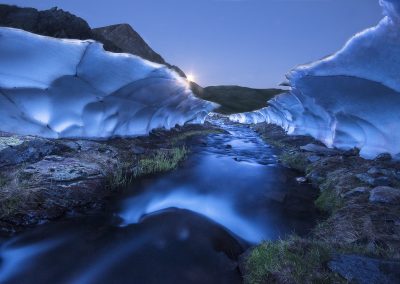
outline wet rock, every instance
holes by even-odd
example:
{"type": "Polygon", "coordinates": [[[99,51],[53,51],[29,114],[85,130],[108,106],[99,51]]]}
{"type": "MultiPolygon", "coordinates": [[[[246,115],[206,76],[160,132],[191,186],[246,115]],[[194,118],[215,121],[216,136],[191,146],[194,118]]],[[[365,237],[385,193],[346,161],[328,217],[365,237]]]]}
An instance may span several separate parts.
{"type": "Polygon", "coordinates": [[[384,162],[391,161],[392,159],[392,157],[390,153],[382,153],[378,155],[375,159],[375,161],[384,162]]]}
{"type": "Polygon", "coordinates": [[[366,187],[359,187],[351,190],[342,194],[341,195],[342,198],[347,198],[360,195],[368,192],[370,190],[366,187]]]}
{"type": "Polygon", "coordinates": [[[327,156],[332,156],[337,155],[340,153],[337,150],[328,148],[324,146],[313,144],[312,143],[304,146],[301,146],[300,149],[307,152],[312,152],[320,155],[327,156]]]}
{"type": "Polygon", "coordinates": [[[380,186],[373,189],[370,194],[369,201],[373,203],[377,203],[396,204],[400,204],[400,189],[384,186],[380,186]]]}
{"type": "Polygon", "coordinates": [[[232,145],[228,144],[226,146],[227,149],[232,149],[232,145]]]}
{"type": "Polygon", "coordinates": [[[328,264],[329,269],[337,273],[351,283],[368,284],[374,284],[378,283],[385,284],[399,283],[400,275],[400,262],[396,261],[383,260],[354,255],[337,255],[328,264]]]}

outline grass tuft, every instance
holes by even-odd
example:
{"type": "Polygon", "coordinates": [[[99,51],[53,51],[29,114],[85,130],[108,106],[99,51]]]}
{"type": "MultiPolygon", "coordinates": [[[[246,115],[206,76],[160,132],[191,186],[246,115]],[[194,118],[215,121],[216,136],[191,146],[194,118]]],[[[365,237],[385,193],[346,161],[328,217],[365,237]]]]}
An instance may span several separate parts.
{"type": "Polygon", "coordinates": [[[109,172],[107,179],[106,187],[112,190],[124,187],[133,182],[134,179],[143,176],[158,173],[169,171],[175,169],[182,160],[187,156],[188,151],[185,146],[168,149],[160,149],[150,154],[145,155],[141,158],[140,158],[135,166],[130,163],[123,163],[119,164],[109,172]]]}
{"type": "Polygon", "coordinates": [[[343,199],[337,194],[335,190],[326,188],[326,189],[321,192],[319,196],[315,201],[315,204],[318,209],[322,211],[327,213],[332,214],[342,207],[344,203],[343,204],[343,199]]]}
{"type": "Polygon", "coordinates": [[[246,266],[245,283],[251,284],[272,283],[344,283],[337,275],[325,268],[325,264],[331,259],[331,249],[323,243],[306,241],[296,237],[292,237],[287,240],[283,240],[272,242],[266,242],[258,246],[252,250],[246,261],[246,266]]]}
{"type": "Polygon", "coordinates": [[[183,160],[186,156],[188,152],[186,147],[182,146],[184,147],[175,148],[168,150],[158,150],[153,154],[149,157],[140,159],[137,166],[134,170],[134,176],[137,177],[161,172],[165,172],[174,169],[178,166],[179,162],[183,160]]]}

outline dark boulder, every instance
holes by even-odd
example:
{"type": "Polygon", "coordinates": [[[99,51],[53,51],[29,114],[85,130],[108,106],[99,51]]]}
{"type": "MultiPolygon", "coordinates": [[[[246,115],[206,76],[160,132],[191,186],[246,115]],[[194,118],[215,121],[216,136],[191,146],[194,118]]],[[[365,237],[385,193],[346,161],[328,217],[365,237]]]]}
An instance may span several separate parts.
{"type": "Polygon", "coordinates": [[[35,162],[41,159],[45,156],[53,153],[65,150],[54,142],[46,139],[37,138],[37,139],[26,140],[20,144],[0,149],[0,168],[5,166],[9,166],[24,163],[31,162],[35,162]]]}
{"type": "Polygon", "coordinates": [[[377,284],[375,283],[386,284],[399,283],[400,275],[400,261],[393,261],[377,259],[355,255],[337,255],[328,263],[328,267],[333,271],[337,273],[351,283],[368,284],[377,284]]]}
{"type": "Polygon", "coordinates": [[[372,203],[383,203],[397,205],[395,204],[400,204],[400,189],[398,189],[386,186],[378,186],[372,190],[370,194],[369,201],[372,203]]]}
{"type": "Polygon", "coordinates": [[[376,161],[383,162],[387,162],[392,160],[392,155],[389,153],[382,153],[378,155],[375,159],[376,161]]]}

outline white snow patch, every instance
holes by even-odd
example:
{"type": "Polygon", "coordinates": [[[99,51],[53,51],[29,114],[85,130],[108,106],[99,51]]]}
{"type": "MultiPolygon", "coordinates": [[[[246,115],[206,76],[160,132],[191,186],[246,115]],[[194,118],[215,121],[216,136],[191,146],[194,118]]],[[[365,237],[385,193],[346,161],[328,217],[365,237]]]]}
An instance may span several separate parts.
{"type": "Polygon", "coordinates": [[[290,91],[269,101],[270,106],[252,113],[237,114],[229,116],[231,120],[243,123],[255,123],[264,122],[273,123],[281,126],[290,134],[301,134],[310,135],[324,142],[327,146],[348,149],[355,147],[360,148],[362,157],[373,158],[379,153],[386,152],[396,155],[400,153],[400,7],[400,0],[380,0],[386,16],[377,26],[364,31],[351,38],[341,50],[333,55],[311,64],[300,66],[291,71],[287,76],[291,86],[290,91]]]}
{"type": "Polygon", "coordinates": [[[190,90],[187,82],[165,66],[153,63],[136,56],[128,54],[117,54],[104,51],[101,44],[93,41],[68,40],[46,37],[11,28],[0,28],[0,130],[14,133],[36,135],[55,138],[64,137],[81,137],[104,138],[115,136],[131,136],[148,134],[153,128],[169,128],[187,123],[202,123],[207,115],[215,106],[211,103],[196,98],[190,90]]]}

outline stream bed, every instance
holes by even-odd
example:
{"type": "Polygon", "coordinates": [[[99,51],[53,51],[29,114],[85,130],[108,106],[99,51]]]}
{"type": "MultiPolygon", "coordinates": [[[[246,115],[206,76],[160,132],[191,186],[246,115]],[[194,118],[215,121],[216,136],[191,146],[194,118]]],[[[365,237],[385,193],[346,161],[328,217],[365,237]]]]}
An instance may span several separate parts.
{"type": "Polygon", "coordinates": [[[227,132],[193,139],[194,145],[188,158],[179,168],[169,173],[140,179],[126,189],[122,195],[112,202],[106,211],[85,216],[74,216],[57,222],[41,225],[24,233],[3,241],[0,246],[0,283],[74,283],[79,284],[94,283],[242,283],[238,264],[240,255],[253,245],[263,241],[282,238],[291,233],[306,234],[314,226],[316,217],[313,203],[316,193],[309,184],[300,184],[296,182],[297,173],[278,164],[275,150],[264,142],[254,131],[245,126],[228,123],[219,119],[211,119],[212,123],[219,125],[227,132]]]}

